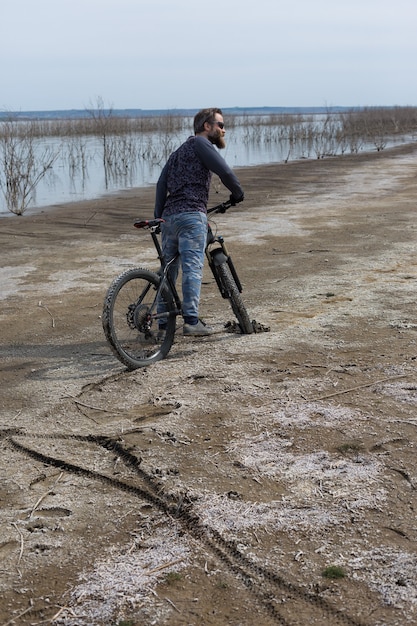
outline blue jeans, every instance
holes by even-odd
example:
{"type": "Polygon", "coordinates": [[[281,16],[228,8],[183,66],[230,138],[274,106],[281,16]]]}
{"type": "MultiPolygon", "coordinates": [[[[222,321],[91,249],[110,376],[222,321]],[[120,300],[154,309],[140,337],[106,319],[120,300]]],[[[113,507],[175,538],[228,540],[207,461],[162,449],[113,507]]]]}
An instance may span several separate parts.
{"type": "Polygon", "coordinates": [[[185,323],[194,324],[198,322],[198,312],[200,296],[208,228],[207,215],[201,212],[186,212],[167,216],[161,228],[162,238],[162,251],[164,258],[168,262],[179,253],[179,259],[170,267],[170,276],[175,283],[179,270],[179,263],[181,263],[182,277],[182,312],[185,323]]]}

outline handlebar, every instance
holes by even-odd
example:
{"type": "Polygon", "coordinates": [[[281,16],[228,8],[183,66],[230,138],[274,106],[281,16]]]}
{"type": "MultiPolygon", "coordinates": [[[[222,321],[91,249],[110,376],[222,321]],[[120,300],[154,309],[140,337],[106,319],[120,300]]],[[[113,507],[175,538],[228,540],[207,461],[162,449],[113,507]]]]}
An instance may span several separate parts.
{"type": "Polygon", "coordinates": [[[240,199],[236,200],[230,195],[229,199],[226,201],[218,205],[207,210],[207,214],[214,213],[225,213],[226,210],[235,205],[243,201],[244,197],[243,194],[240,199]]]}
{"type": "MultiPolygon", "coordinates": [[[[134,223],[134,227],[138,228],[157,229],[165,220],[161,218],[157,218],[149,220],[136,220],[134,223]]],[[[216,213],[225,213],[226,210],[233,206],[237,203],[230,199],[207,210],[207,214],[216,213]]]]}
{"type": "Polygon", "coordinates": [[[136,220],[134,223],[134,227],[139,228],[147,228],[149,229],[159,227],[164,221],[166,221],[161,218],[154,218],[156,219],[146,220],[136,220]]]}
{"type": "Polygon", "coordinates": [[[207,210],[207,214],[214,213],[225,213],[225,211],[233,205],[232,201],[230,199],[226,201],[207,210]]]}

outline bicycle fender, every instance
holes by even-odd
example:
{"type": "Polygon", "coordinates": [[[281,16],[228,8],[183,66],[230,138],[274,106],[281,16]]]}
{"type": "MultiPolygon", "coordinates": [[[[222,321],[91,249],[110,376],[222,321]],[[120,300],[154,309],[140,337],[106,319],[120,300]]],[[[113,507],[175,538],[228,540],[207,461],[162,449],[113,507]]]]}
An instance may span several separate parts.
{"type": "Polygon", "coordinates": [[[224,253],[221,248],[216,248],[218,249],[213,250],[210,252],[211,258],[212,261],[215,266],[218,266],[228,261],[228,257],[224,253]]]}

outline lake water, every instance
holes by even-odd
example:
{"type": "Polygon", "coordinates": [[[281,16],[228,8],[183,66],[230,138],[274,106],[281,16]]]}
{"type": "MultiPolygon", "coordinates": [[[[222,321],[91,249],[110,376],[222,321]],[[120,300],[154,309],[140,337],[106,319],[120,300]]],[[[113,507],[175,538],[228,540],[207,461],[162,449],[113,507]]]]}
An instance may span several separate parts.
{"type": "MultiPolygon", "coordinates": [[[[105,168],[103,162],[103,146],[99,139],[92,137],[66,138],[50,138],[38,141],[37,149],[41,151],[47,148],[58,155],[52,167],[38,184],[27,212],[31,209],[75,201],[96,198],[116,191],[155,184],[168,155],[185,140],[190,133],[186,131],[177,135],[144,134],[128,138],[114,138],[112,166],[105,168]]],[[[279,128],[261,127],[251,127],[247,125],[229,129],[226,134],[227,146],[221,153],[232,168],[280,162],[302,158],[316,158],[319,152],[326,153],[326,146],[317,144],[317,140],[300,140],[291,143],[279,134],[279,128]]],[[[4,197],[0,195],[0,216],[11,215],[5,205],[4,197]]],[[[375,149],[375,146],[362,144],[361,149],[375,149]]]]}

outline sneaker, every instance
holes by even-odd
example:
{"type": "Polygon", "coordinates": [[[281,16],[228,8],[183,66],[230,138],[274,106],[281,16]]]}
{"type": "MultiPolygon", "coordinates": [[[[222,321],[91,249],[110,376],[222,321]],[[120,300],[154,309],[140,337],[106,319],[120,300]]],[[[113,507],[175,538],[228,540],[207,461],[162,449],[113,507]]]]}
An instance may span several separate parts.
{"type": "Polygon", "coordinates": [[[197,324],[193,325],[184,323],[183,328],[183,335],[188,336],[200,337],[201,336],[207,336],[212,334],[215,332],[213,328],[205,324],[200,320],[199,320],[197,324]]]}

